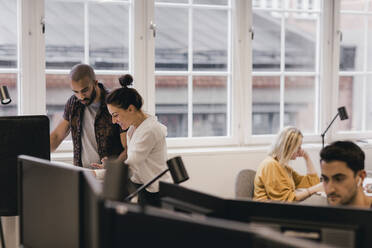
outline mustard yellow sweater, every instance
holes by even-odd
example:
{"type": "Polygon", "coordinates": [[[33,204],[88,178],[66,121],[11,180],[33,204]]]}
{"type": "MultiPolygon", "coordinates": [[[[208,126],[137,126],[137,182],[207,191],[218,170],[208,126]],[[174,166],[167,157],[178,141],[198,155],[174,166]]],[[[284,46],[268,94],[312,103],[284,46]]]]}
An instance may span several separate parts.
{"type": "Polygon", "coordinates": [[[296,172],[290,167],[286,165],[285,166],[281,166],[278,161],[273,158],[269,156],[260,164],[255,176],[254,185],[254,200],[265,201],[265,200],[282,201],[291,202],[295,201],[295,190],[299,188],[307,188],[317,184],[320,182],[318,175],[316,174],[301,175],[296,172]]]}

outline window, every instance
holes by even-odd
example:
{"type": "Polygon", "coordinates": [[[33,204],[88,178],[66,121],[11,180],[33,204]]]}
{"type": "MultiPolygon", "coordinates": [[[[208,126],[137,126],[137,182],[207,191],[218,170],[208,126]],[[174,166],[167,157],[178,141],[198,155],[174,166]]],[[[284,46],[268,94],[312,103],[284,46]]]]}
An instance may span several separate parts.
{"type": "Polygon", "coordinates": [[[320,43],[321,11],[319,1],[299,1],[292,0],[284,2],[275,0],[275,4],[267,8],[267,1],[255,1],[253,8],[253,18],[254,39],[252,43],[252,57],[253,63],[252,86],[252,135],[267,134],[275,134],[284,126],[292,125],[301,129],[303,133],[315,134],[318,130],[319,87],[320,79],[319,73],[320,53],[320,43]]]}
{"type": "Polygon", "coordinates": [[[157,32],[155,42],[155,48],[156,114],[161,122],[168,127],[168,137],[189,137],[226,136],[230,135],[230,91],[231,83],[230,60],[230,50],[231,29],[230,25],[231,13],[230,3],[226,0],[213,1],[207,0],[196,0],[192,1],[165,1],[155,1],[155,22],[157,26],[157,32]]]}
{"type": "Polygon", "coordinates": [[[346,106],[349,115],[349,119],[339,123],[340,130],[345,131],[361,131],[363,132],[372,130],[372,100],[370,96],[372,92],[372,31],[372,5],[371,1],[358,1],[342,0],[340,10],[340,24],[339,29],[341,33],[339,64],[339,85],[338,106],[346,106]]]}
{"type": "Polygon", "coordinates": [[[45,4],[46,33],[45,37],[46,49],[46,60],[47,112],[51,122],[51,130],[57,125],[63,114],[64,106],[67,100],[72,94],[68,74],[72,66],[79,63],[83,63],[90,64],[95,70],[98,82],[103,82],[107,88],[115,88],[119,86],[118,77],[130,71],[130,31],[131,1],[99,1],[101,0],[88,1],[82,0],[78,1],[56,0],[47,0],[45,4]]]}
{"type": "Polygon", "coordinates": [[[1,32],[0,41],[0,85],[6,85],[13,103],[6,105],[0,105],[0,116],[11,115],[17,115],[18,109],[17,111],[18,99],[17,88],[18,74],[19,72],[18,67],[18,55],[17,48],[18,44],[17,39],[18,39],[17,30],[17,1],[11,0],[0,0],[0,34],[1,32]]]}
{"type": "MultiPolygon", "coordinates": [[[[46,95],[44,100],[43,71],[40,66],[29,66],[22,74],[26,79],[36,74],[32,79],[16,86],[20,80],[18,64],[30,64],[28,60],[37,61],[37,52],[18,55],[18,46],[22,48],[24,43],[32,44],[19,51],[36,51],[34,44],[42,44],[43,34],[37,37],[22,35],[23,39],[17,45],[17,3],[30,3],[26,0],[15,1],[0,0],[2,37],[0,41],[0,84],[8,84],[13,99],[22,109],[40,95],[43,99],[39,101],[37,107],[28,109],[25,113],[42,112],[45,105],[53,129],[61,118],[65,103],[72,94],[68,74],[73,64],[86,63],[94,66],[98,79],[109,88],[119,87],[117,79],[120,75],[130,72],[135,75],[135,86],[144,97],[146,111],[157,115],[159,120],[168,127],[168,137],[181,139],[170,139],[168,144],[173,147],[192,146],[266,144],[283,126],[292,125],[299,127],[306,136],[307,141],[320,141],[319,135],[336,111],[335,107],[346,105],[350,117],[348,121],[337,122],[341,132],[335,134],[336,127],[327,136],[332,139],[350,135],[370,137],[372,114],[370,99],[372,70],[370,40],[372,1],[332,0],[153,0],[145,1],[113,0],[36,0],[38,15],[31,15],[36,9],[22,8],[25,20],[20,26],[23,35],[29,27],[40,30],[39,19],[45,11],[45,29],[46,95]],[[27,100],[17,103],[18,91],[26,95],[27,100]],[[28,93],[28,87],[43,87],[40,91],[28,93]],[[337,31],[343,39],[331,35],[333,30],[337,31]]],[[[0,107],[2,113],[17,113],[16,104],[0,107]]]]}

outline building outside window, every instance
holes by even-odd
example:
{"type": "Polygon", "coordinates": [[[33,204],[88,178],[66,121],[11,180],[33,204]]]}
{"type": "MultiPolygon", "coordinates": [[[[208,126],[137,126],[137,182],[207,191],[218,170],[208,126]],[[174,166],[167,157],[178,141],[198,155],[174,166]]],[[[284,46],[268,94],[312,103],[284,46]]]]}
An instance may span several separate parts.
{"type": "Polygon", "coordinates": [[[296,126],[301,129],[304,133],[313,134],[317,133],[319,106],[319,92],[320,76],[319,72],[320,56],[320,34],[322,10],[318,1],[311,1],[312,5],[304,3],[309,1],[294,1],[276,1],[275,5],[267,7],[267,1],[255,1],[253,8],[253,24],[254,36],[252,48],[253,69],[252,82],[252,135],[276,134],[282,127],[290,125],[296,126]],[[313,18],[303,18],[302,14],[311,15],[313,18]]]}
{"type": "Polygon", "coordinates": [[[0,69],[0,85],[6,85],[12,100],[11,104],[5,105],[0,105],[0,115],[2,116],[17,115],[18,113],[17,104],[18,106],[18,100],[17,85],[19,76],[18,59],[18,47],[17,8],[17,1],[11,0],[0,0],[0,69]]]}
{"type": "Polygon", "coordinates": [[[204,0],[184,1],[165,1],[157,0],[155,4],[155,22],[157,26],[157,32],[155,40],[155,74],[156,88],[155,98],[156,114],[161,122],[168,127],[168,137],[189,137],[226,136],[230,135],[231,107],[230,101],[231,75],[230,57],[231,51],[231,4],[229,0],[211,1],[204,0]]]}
{"type": "Polygon", "coordinates": [[[340,5],[340,47],[339,70],[339,87],[338,102],[340,106],[345,105],[349,114],[349,119],[342,122],[339,124],[341,131],[358,131],[364,132],[372,130],[372,100],[370,96],[372,92],[372,14],[372,2],[366,0],[360,1],[342,0],[340,5]]]}

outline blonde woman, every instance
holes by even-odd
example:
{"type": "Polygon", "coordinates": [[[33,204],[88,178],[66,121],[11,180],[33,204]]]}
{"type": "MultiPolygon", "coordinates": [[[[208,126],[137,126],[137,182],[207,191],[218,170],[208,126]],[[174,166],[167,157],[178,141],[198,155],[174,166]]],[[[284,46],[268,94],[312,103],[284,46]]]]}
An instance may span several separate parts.
{"type": "Polygon", "coordinates": [[[254,182],[254,200],[268,200],[292,202],[295,201],[301,201],[307,198],[316,192],[322,191],[322,186],[313,164],[307,152],[301,148],[303,136],[299,129],[293,127],[286,127],[279,133],[270,150],[268,156],[260,165],[257,171],[254,182]],[[289,160],[294,160],[298,157],[303,157],[306,163],[307,173],[306,175],[301,175],[288,166],[289,160]]]}

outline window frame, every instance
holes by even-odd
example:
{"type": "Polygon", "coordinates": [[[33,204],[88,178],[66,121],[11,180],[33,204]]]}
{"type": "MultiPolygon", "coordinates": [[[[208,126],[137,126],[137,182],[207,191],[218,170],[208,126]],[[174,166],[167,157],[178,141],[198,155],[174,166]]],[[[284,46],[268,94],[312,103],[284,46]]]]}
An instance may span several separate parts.
{"type": "MultiPolygon", "coordinates": [[[[188,14],[189,18],[188,23],[188,55],[188,68],[184,71],[169,71],[163,70],[159,71],[155,71],[155,66],[152,73],[154,80],[156,76],[183,76],[187,77],[188,89],[188,137],[177,137],[167,138],[168,145],[172,147],[185,147],[186,142],[188,146],[213,146],[234,145],[239,144],[233,134],[235,129],[234,125],[234,121],[232,118],[234,110],[232,101],[233,97],[232,93],[234,86],[232,75],[233,62],[232,58],[233,49],[232,51],[233,33],[232,28],[233,10],[231,0],[228,0],[228,5],[218,5],[194,4],[192,0],[187,3],[179,3],[175,4],[158,2],[154,3],[152,11],[154,14],[156,6],[161,7],[173,7],[188,10],[188,14]],[[192,15],[194,9],[219,10],[227,10],[228,20],[227,27],[228,25],[227,54],[227,68],[223,71],[197,71],[193,70],[193,29],[193,20],[192,15]],[[192,100],[193,90],[193,77],[198,76],[209,76],[225,76],[227,79],[226,85],[227,103],[227,110],[226,114],[227,122],[227,136],[203,137],[192,137],[193,117],[193,104],[192,100]]],[[[155,65],[155,57],[152,63],[155,65]]],[[[153,99],[155,99],[155,91],[154,95],[153,99]]],[[[153,46],[155,47],[155,42],[153,46]]]]}
{"type": "MultiPolygon", "coordinates": [[[[364,17],[367,15],[371,16],[372,12],[371,10],[367,11],[363,10],[342,10],[340,1],[336,1],[334,10],[335,12],[335,22],[334,29],[337,30],[336,33],[337,38],[334,43],[334,49],[337,56],[334,62],[335,63],[334,78],[334,91],[338,93],[334,97],[334,112],[333,116],[337,113],[336,110],[340,106],[338,102],[339,84],[339,78],[342,76],[361,76],[368,77],[368,75],[372,75],[372,71],[368,71],[367,66],[367,56],[364,58],[362,70],[342,71],[339,68],[339,64],[340,48],[342,37],[342,32],[340,29],[340,22],[342,14],[347,14],[360,15],[364,17]]],[[[332,131],[332,140],[338,140],[342,139],[357,140],[361,139],[364,140],[368,139],[372,139],[372,130],[368,131],[365,129],[366,119],[366,95],[366,91],[362,96],[362,121],[361,126],[362,130],[358,131],[338,131],[338,122],[332,131]]],[[[366,44],[366,32],[363,33],[364,44],[366,44]]],[[[363,88],[368,83],[364,79],[363,84],[363,88]]],[[[372,45],[368,47],[372,50],[372,45]]],[[[368,5],[368,2],[365,2],[365,5],[368,5]]],[[[352,111],[347,109],[348,112],[352,111]]]]}
{"type": "MultiPolygon", "coordinates": [[[[251,135],[252,125],[252,76],[257,74],[252,72],[252,42],[250,38],[253,34],[252,21],[252,2],[243,0],[231,0],[231,68],[230,72],[231,88],[231,115],[230,137],[222,137],[167,138],[169,148],[216,147],[228,146],[233,147],[259,145],[266,145],[272,142],[275,135],[251,135]]],[[[20,32],[19,57],[19,109],[19,114],[46,114],[45,100],[46,94],[45,74],[55,72],[54,70],[45,70],[45,45],[44,36],[41,31],[44,14],[44,0],[17,0],[19,4],[19,28],[20,32]],[[35,34],[30,36],[28,31],[35,34]]],[[[319,55],[319,78],[320,82],[318,92],[319,111],[317,115],[316,134],[304,136],[304,143],[321,143],[320,133],[327,127],[337,110],[338,84],[339,40],[340,36],[339,27],[340,3],[335,0],[320,1],[323,6],[320,23],[320,50],[323,51],[319,55]]],[[[154,56],[154,39],[148,25],[154,18],[155,1],[139,0],[133,1],[130,22],[130,33],[132,34],[130,54],[129,72],[133,74],[136,79],[135,86],[145,100],[144,110],[151,114],[155,114],[155,76],[160,74],[155,73],[154,56]]],[[[326,142],[343,138],[372,138],[372,132],[338,132],[336,121],[326,136],[326,142]]],[[[58,151],[72,151],[72,143],[69,141],[64,141],[58,151]]],[[[98,74],[107,72],[96,70],[98,74]]],[[[118,74],[123,72],[118,70],[118,74]]]]}

